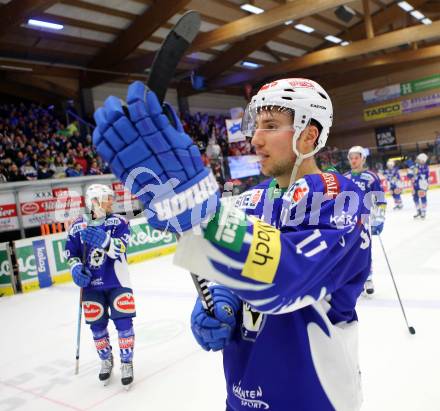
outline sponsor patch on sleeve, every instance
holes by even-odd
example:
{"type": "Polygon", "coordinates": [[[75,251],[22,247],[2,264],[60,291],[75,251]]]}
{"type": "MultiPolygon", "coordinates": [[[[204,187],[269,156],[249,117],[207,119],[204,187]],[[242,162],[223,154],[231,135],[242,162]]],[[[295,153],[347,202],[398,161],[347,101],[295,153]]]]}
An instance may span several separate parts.
{"type": "Polygon", "coordinates": [[[288,201],[293,205],[294,205],[298,204],[301,200],[303,198],[308,195],[310,189],[307,181],[303,178],[299,180],[284,194],[283,199],[288,201]]]}
{"type": "Polygon", "coordinates": [[[281,248],[280,231],[274,227],[260,220],[256,219],[254,221],[254,231],[251,245],[248,256],[247,256],[242,273],[243,276],[264,283],[272,283],[278,267],[281,253],[281,248]]]}
{"type": "Polygon", "coordinates": [[[321,179],[324,186],[324,194],[327,198],[331,199],[335,199],[336,197],[340,192],[340,187],[338,179],[335,174],[329,173],[324,173],[320,174],[321,179]]]}
{"type": "Polygon", "coordinates": [[[242,194],[238,197],[235,203],[235,207],[242,209],[255,209],[263,197],[265,189],[253,189],[242,194]]]}

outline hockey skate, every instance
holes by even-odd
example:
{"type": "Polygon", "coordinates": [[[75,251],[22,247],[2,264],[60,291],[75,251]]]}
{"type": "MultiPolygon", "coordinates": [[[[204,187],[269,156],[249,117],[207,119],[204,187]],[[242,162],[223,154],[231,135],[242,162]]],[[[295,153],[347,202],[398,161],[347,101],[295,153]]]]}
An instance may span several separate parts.
{"type": "Polygon", "coordinates": [[[421,211],[419,210],[417,210],[417,213],[412,217],[415,219],[419,218],[420,216],[421,218],[421,211]]]}
{"type": "Polygon", "coordinates": [[[374,285],[372,280],[370,279],[366,281],[364,285],[364,292],[368,295],[372,295],[374,292],[374,285]]]}
{"type": "Polygon", "coordinates": [[[425,211],[421,211],[420,216],[423,221],[426,217],[426,212],[425,211]]]}
{"type": "Polygon", "coordinates": [[[113,367],[113,356],[111,353],[109,359],[103,360],[102,359],[101,365],[101,369],[99,375],[99,379],[104,385],[105,387],[109,383],[113,367]]]}
{"type": "Polygon", "coordinates": [[[133,372],[133,364],[132,362],[124,363],[125,362],[121,363],[121,382],[125,389],[129,390],[133,381],[134,377],[133,372]]]}
{"type": "Polygon", "coordinates": [[[399,210],[403,208],[403,204],[396,204],[393,208],[393,210],[399,210]]]}

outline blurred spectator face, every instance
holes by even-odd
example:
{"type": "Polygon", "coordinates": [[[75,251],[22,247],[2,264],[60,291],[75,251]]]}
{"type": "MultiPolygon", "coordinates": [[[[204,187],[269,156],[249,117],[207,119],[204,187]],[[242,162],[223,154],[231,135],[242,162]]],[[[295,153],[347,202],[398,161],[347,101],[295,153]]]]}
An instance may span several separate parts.
{"type": "Polygon", "coordinates": [[[10,171],[15,174],[16,173],[18,172],[18,168],[16,164],[14,163],[10,165],[10,171]]]}

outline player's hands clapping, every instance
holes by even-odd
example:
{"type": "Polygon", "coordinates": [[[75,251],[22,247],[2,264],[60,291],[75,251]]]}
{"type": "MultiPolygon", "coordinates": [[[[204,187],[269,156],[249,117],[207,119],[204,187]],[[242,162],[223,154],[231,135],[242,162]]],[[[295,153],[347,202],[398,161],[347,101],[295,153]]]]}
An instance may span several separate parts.
{"type": "Polygon", "coordinates": [[[236,324],[236,317],[240,307],[240,299],[225,287],[217,285],[210,288],[214,303],[214,316],[211,316],[203,307],[199,297],[197,300],[191,316],[191,328],[194,336],[199,345],[206,351],[217,351],[223,349],[231,340],[236,324]]]}

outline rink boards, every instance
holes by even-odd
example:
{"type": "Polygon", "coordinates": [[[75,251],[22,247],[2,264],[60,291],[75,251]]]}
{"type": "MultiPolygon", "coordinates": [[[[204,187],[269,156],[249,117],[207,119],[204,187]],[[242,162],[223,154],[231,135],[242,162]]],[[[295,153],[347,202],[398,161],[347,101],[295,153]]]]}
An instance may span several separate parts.
{"type": "MultiPolygon", "coordinates": [[[[18,266],[18,279],[23,293],[47,287],[72,280],[70,272],[64,252],[66,233],[62,233],[14,241],[15,255],[18,266]]],[[[131,232],[127,253],[127,259],[130,264],[174,252],[176,245],[176,237],[172,234],[159,231],[146,224],[145,218],[130,220],[131,232]]],[[[13,294],[11,276],[0,275],[0,294],[7,295],[13,294]]],[[[0,268],[5,258],[0,247],[0,268]]]]}

